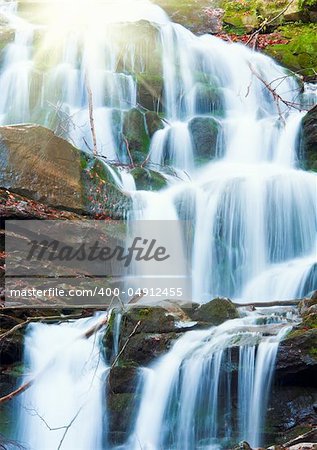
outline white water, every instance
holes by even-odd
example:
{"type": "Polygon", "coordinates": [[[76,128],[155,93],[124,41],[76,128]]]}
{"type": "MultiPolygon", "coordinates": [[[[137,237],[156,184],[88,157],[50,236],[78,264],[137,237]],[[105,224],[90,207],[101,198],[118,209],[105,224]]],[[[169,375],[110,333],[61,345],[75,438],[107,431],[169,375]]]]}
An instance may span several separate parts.
{"type": "Polygon", "coordinates": [[[100,334],[87,339],[82,336],[85,333],[101,319],[97,316],[93,318],[84,319],[71,323],[64,323],[55,325],[37,324],[31,324],[28,328],[25,343],[25,351],[24,362],[31,372],[25,375],[24,382],[34,378],[36,382],[18,399],[19,417],[18,441],[33,450],[42,450],[73,449],[76,441],[76,450],[85,450],[89,449],[103,450],[105,435],[103,431],[107,430],[105,400],[105,382],[108,369],[105,364],[99,349],[100,334]]]}
{"type": "MultiPolygon", "coordinates": [[[[302,102],[303,108],[312,106],[317,99],[315,85],[307,84],[302,95],[296,79],[290,76],[270,58],[237,44],[232,45],[210,35],[197,37],[181,26],[171,22],[163,11],[147,1],[96,2],[91,9],[83,0],[74,9],[74,2],[68,0],[61,15],[61,5],[55,2],[49,26],[32,26],[20,19],[10,20],[17,33],[14,42],[6,47],[0,79],[0,117],[1,123],[36,122],[50,127],[82,149],[93,148],[88,112],[88,88],[92,93],[98,150],[109,161],[130,162],[123,137],[124,115],[138,103],[138,76],[148,72],[155,60],[153,44],[161,58],[160,67],[164,80],[163,94],[158,105],[165,115],[164,129],[157,131],[152,138],[148,166],[164,172],[164,165],[171,165],[178,175],[170,189],[149,199],[147,193],[134,195],[136,188],[131,176],[125,171],[112,170],[114,179],[120,189],[131,192],[135,202],[135,213],[129,216],[147,219],[192,219],[195,225],[192,246],[193,299],[203,302],[218,294],[245,301],[259,297],[256,280],[262,280],[280,264],[299,284],[273,286],[266,282],[261,285],[261,298],[292,297],[305,294],[302,266],[296,262],[310,259],[312,268],[316,258],[316,175],[298,169],[298,136],[304,111],[289,107],[284,102],[302,102]],[[191,125],[193,118],[213,118],[220,128],[216,142],[210,137],[193,145],[195,138],[191,125]],[[137,22],[140,18],[154,22],[151,38],[138,40],[138,30],[145,31],[137,22]],[[202,167],[199,152],[202,145],[210,145],[208,155],[204,155],[202,167]],[[35,44],[34,35],[40,28],[44,38],[41,45],[35,44]],[[190,206],[191,211],[178,210],[179,197],[190,206]],[[276,100],[265,85],[269,85],[283,100],[276,100]],[[42,69],[43,73],[41,81],[38,74],[42,69]],[[149,202],[158,202],[156,207],[149,202]]],[[[2,7],[7,15],[15,17],[16,3],[12,2],[2,7]]]]}
{"type": "MultiPolygon", "coordinates": [[[[201,302],[219,294],[245,300],[289,299],[305,295],[315,286],[316,242],[316,175],[298,169],[297,140],[303,111],[290,110],[283,102],[276,102],[263,83],[269,84],[286,101],[297,100],[298,88],[295,78],[285,77],[286,72],[269,58],[239,45],[231,45],[211,36],[196,37],[182,27],[170,22],[163,11],[146,1],[128,0],[109,3],[108,15],[95,4],[91,7],[85,1],[57,3],[42,44],[38,46],[35,37],[41,27],[29,25],[16,16],[16,2],[1,2],[0,7],[15,31],[15,40],[4,49],[0,78],[0,124],[33,122],[48,126],[83,149],[92,148],[88,109],[88,88],[92,94],[99,152],[110,161],[129,162],[122,137],[124,113],[138,104],[137,74],[147,73],[154,50],[160,51],[164,81],[163,94],[158,103],[166,118],[165,128],[152,137],[149,166],[169,164],[180,174],[171,187],[159,193],[137,192],[133,177],[125,170],[109,167],[113,179],[122,190],[131,192],[134,202],[133,217],[154,220],[184,218],[194,220],[192,253],[193,298],[201,302]],[[191,121],[195,117],[213,118],[221,126],[221,139],[209,140],[209,155],[203,166],[195,152],[191,121]],[[156,40],[134,41],[132,33],[119,22],[135,22],[141,19],[155,22],[156,40]]],[[[248,439],[253,446],[261,443],[262,414],[265,410],[278,343],[286,329],[287,325],[276,336],[268,337],[257,330],[252,316],[228,322],[215,329],[186,333],[155,366],[145,371],[147,375],[136,427],[127,448],[150,450],[169,450],[218,449],[234,437],[248,439]],[[224,369],[231,364],[231,348],[239,344],[238,392],[232,392],[231,372],[224,369]],[[231,403],[234,395],[238,396],[238,430],[235,426],[231,403]]],[[[38,380],[22,397],[19,438],[34,450],[53,450],[60,446],[66,426],[74,419],[60,447],[69,450],[101,449],[103,445],[104,383],[107,368],[100,356],[97,341],[77,338],[90,323],[88,319],[71,325],[31,325],[25,346],[26,359],[33,374],[40,373],[38,380]]],[[[316,101],[316,89],[306,85],[302,106],[312,106],[316,101]]],[[[177,245],[183,245],[180,235],[177,245]]]]}
{"type": "MultiPolygon", "coordinates": [[[[231,439],[237,441],[239,437],[247,440],[255,447],[260,446],[262,439],[261,435],[264,421],[278,344],[289,328],[286,322],[282,323],[273,336],[265,337],[256,321],[264,316],[252,314],[242,319],[236,319],[204,331],[192,331],[179,338],[169,353],[147,370],[141,405],[134,432],[126,448],[133,449],[156,450],[160,448],[182,450],[227,448],[231,439]],[[233,349],[239,345],[238,382],[237,392],[234,391],[231,354],[233,349]],[[238,399],[237,407],[233,408],[234,397],[238,399]]],[[[266,323],[279,323],[275,316],[266,323]]]]}

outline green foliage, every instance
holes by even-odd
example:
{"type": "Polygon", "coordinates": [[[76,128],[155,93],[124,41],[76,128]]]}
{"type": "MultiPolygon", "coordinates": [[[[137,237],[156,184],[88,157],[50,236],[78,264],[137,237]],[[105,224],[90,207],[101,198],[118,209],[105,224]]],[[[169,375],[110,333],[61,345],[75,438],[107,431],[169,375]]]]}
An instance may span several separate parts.
{"type": "Polygon", "coordinates": [[[280,44],[268,46],[265,50],[266,53],[276,59],[284,65],[295,71],[307,76],[314,75],[317,70],[317,39],[316,41],[317,24],[311,24],[293,23],[295,24],[286,25],[279,28],[280,35],[290,41],[286,44],[280,44]]]}

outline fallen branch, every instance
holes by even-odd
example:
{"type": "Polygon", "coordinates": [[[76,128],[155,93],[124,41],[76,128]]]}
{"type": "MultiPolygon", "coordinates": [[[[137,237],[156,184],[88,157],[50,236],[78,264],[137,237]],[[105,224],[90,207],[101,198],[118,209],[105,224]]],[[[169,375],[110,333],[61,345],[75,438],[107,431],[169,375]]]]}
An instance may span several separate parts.
{"type": "Polygon", "coordinates": [[[259,308],[266,307],[285,306],[295,306],[299,304],[301,300],[290,300],[288,301],[283,301],[263,302],[256,302],[241,304],[243,303],[233,303],[233,305],[239,308],[246,307],[250,307],[259,308]]]}
{"type": "Polygon", "coordinates": [[[264,85],[269,91],[272,94],[273,98],[276,102],[279,114],[283,120],[283,116],[281,112],[279,102],[283,103],[285,105],[289,108],[293,108],[297,110],[301,110],[301,108],[300,104],[296,104],[296,103],[285,100],[278,94],[274,88],[272,88],[271,83],[269,83],[263,79],[260,75],[254,68],[250,63],[249,67],[251,71],[264,85]]]}
{"type": "Polygon", "coordinates": [[[134,168],[135,166],[132,156],[129,145],[128,138],[127,140],[126,136],[122,135],[123,139],[125,143],[126,148],[129,158],[131,162],[132,167],[134,168]]]}
{"type": "Polygon", "coordinates": [[[93,144],[93,152],[96,157],[98,155],[97,140],[95,128],[94,118],[93,99],[92,91],[90,85],[88,77],[86,73],[85,79],[85,83],[88,95],[89,118],[93,144]]]}
{"type": "Polygon", "coordinates": [[[282,448],[287,448],[298,444],[313,441],[311,442],[316,442],[317,428],[316,426],[315,428],[314,428],[308,432],[303,434],[288,442],[284,444],[283,444],[282,448]]]}

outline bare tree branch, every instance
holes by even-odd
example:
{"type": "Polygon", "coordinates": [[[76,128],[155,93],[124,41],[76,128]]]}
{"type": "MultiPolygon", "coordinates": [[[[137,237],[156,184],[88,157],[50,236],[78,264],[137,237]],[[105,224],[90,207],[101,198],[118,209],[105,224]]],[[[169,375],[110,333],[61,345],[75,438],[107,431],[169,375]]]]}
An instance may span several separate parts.
{"type": "Polygon", "coordinates": [[[257,30],[251,34],[245,45],[249,45],[255,36],[257,38],[258,35],[264,28],[272,23],[285,13],[287,11],[294,1],[295,0],[290,0],[290,1],[283,10],[282,10],[275,16],[272,19],[268,20],[267,18],[265,19],[257,30]]]}
{"type": "Polygon", "coordinates": [[[92,136],[93,144],[93,152],[96,157],[98,155],[97,140],[95,128],[94,115],[93,102],[93,98],[92,91],[90,86],[89,79],[87,74],[86,72],[85,79],[85,83],[87,91],[88,97],[89,118],[90,122],[90,127],[92,136]]]}

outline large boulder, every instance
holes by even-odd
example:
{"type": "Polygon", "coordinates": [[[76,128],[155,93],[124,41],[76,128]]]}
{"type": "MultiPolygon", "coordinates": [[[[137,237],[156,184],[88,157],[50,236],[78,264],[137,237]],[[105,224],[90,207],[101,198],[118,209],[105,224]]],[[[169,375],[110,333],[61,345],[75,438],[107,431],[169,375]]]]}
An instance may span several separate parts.
{"type": "Polygon", "coordinates": [[[34,200],[39,201],[54,207],[91,215],[103,213],[114,218],[122,218],[125,208],[129,206],[129,199],[116,187],[113,179],[103,160],[96,158],[90,153],[84,152],[74,147],[68,142],[57,136],[50,130],[37,125],[18,125],[12,126],[0,127],[0,187],[10,190],[34,200]]]}
{"type": "Polygon", "coordinates": [[[302,121],[301,153],[302,162],[305,169],[317,171],[317,106],[316,106],[308,112],[304,117],[302,121]]]}

